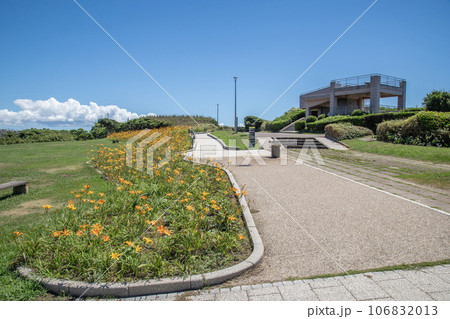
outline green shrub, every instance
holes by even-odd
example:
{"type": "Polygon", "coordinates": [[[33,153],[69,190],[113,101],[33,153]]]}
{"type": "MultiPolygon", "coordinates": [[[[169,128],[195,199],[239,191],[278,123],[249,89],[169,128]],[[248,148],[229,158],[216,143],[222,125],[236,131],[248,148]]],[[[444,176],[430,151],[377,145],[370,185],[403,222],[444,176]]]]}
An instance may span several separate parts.
{"type": "Polygon", "coordinates": [[[363,110],[357,109],[356,109],[352,112],[351,116],[359,116],[366,115],[366,114],[363,110]]]}
{"type": "Polygon", "coordinates": [[[423,105],[427,111],[446,112],[450,112],[450,93],[445,91],[439,91],[435,90],[430,93],[425,97],[423,101],[423,105]]]}
{"type": "Polygon", "coordinates": [[[306,126],[306,122],[303,120],[301,121],[299,121],[295,123],[295,130],[298,131],[302,131],[304,130],[306,126]]]}
{"type": "Polygon", "coordinates": [[[62,141],[69,141],[74,140],[74,136],[72,135],[70,131],[64,130],[60,130],[40,129],[32,128],[19,131],[6,130],[2,130],[0,136],[0,145],[10,144],[31,143],[47,142],[62,141]]]}
{"type": "Polygon", "coordinates": [[[450,147],[450,113],[446,112],[420,112],[415,116],[402,120],[387,121],[378,125],[377,130],[377,139],[381,141],[390,142],[398,144],[405,144],[429,146],[439,146],[450,147]]]}
{"type": "Polygon", "coordinates": [[[384,121],[391,120],[408,118],[418,113],[416,112],[396,112],[394,113],[381,113],[358,116],[339,115],[335,116],[331,116],[313,123],[308,123],[307,126],[308,131],[316,133],[323,133],[326,125],[336,123],[350,123],[356,126],[362,126],[368,128],[373,131],[376,131],[378,124],[384,121]]]}
{"type": "Polygon", "coordinates": [[[305,116],[305,111],[304,109],[296,108],[292,108],[286,112],[281,116],[274,119],[270,124],[270,130],[273,131],[278,131],[297,120],[305,116]]]}
{"type": "Polygon", "coordinates": [[[370,129],[363,127],[359,126],[355,126],[351,124],[347,123],[343,124],[328,124],[325,128],[325,134],[330,137],[336,140],[352,139],[354,138],[366,136],[373,135],[373,133],[370,129]]]}
{"type": "Polygon", "coordinates": [[[318,120],[324,119],[324,118],[328,117],[328,115],[324,113],[318,116],[318,120]]]}
{"type": "Polygon", "coordinates": [[[255,116],[247,116],[244,118],[245,130],[246,131],[250,130],[249,129],[249,127],[255,127],[255,131],[260,131],[263,124],[264,123],[268,121],[259,118],[255,116]]]}
{"type": "Polygon", "coordinates": [[[316,116],[310,115],[312,116],[308,116],[306,119],[306,123],[310,123],[315,122],[318,120],[316,116]]]}

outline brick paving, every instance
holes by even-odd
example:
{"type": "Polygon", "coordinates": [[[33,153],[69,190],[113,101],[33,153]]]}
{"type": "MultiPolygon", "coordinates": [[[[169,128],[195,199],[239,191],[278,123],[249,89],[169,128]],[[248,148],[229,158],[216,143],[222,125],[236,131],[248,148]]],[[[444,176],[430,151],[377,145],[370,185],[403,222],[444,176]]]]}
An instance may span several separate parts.
{"type": "Polygon", "coordinates": [[[362,301],[367,300],[384,301],[450,301],[450,264],[423,268],[416,270],[400,270],[381,272],[370,272],[362,274],[324,278],[289,281],[251,285],[244,285],[227,288],[218,288],[177,293],[128,298],[120,299],[126,301],[247,301],[362,301]]]}

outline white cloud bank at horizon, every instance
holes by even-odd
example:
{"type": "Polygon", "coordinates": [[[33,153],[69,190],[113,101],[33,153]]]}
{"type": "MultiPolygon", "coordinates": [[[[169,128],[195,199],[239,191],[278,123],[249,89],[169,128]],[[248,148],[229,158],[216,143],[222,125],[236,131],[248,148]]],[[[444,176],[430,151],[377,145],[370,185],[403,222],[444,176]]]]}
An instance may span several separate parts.
{"type": "MultiPolygon", "coordinates": [[[[122,122],[140,117],[146,115],[140,115],[114,105],[100,106],[93,102],[90,102],[89,105],[84,105],[73,99],[69,99],[65,102],[60,102],[53,97],[47,100],[38,100],[34,101],[29,99],[18,99],[13,102],[21,109],[17,112],[6,109],[0,109],[0,124],[5,125],[20,125],[28,123],[34,123],[46,125],[61,126],[70,125],[91,126],[100,118],[108,117],[117,121],[122,122]]],[[[148,113],[147,116],[156,116],[152,113],[148,113]]]]}

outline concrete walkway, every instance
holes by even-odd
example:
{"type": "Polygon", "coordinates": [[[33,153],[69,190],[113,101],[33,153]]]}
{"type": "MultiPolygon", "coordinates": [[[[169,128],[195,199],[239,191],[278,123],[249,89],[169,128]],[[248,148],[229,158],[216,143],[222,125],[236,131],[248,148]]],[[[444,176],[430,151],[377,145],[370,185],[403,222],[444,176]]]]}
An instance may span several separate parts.
{"type": "Polygon", "coordinates": [[[181,293],[165,294],[120,299],[126,301],[174,301],[178,300],[193,301],[324,301],[336,300],[343,301],[368,300],[405,301],[415,300],[419,301],[442,300],[450,300],[450,265],[423,268],[419,270],[401,270],[381,272],[372,272],[356,275],[280,282],[250,285],[235,286],[230,288],[217,288],[208,290],[190,291],[181,293]]]}
{"type": "MultiPolygon", "coordinates": [[[[263,151],[253,152],[264,160],[264,165],[254,159],[249,161],[244,158],[252,153],[237,152],[235,165],[229,167],[239,184],[244,185],[254,220],[265,246],[265,257],[259,266],[227,283],[229,287],[240,287],[240,294],[243,299],[252,297],[255,292],[242,293],[242,286],[267,284],[264,288],[272,289],[275,300],[284,298],[282,286],[275,286],[270,282],[283,282],[291,278],[300,278],[345,272],[351,270],[373,269],[388,266],[441,260],[450,258],[450,216],[326,173],[310,166],[296,165],[291,160],[284,164],[278,159],[273,159],[263,151]]],[[[421,300],[442,298],[450,301],[448,290],[448,274],[442,278],[430,268],[431,275],[425,272],[402,273],[394,272],[398,282],[372,283],[371,288],[356,288],[370,292],[366,299],[390,298],[406,300],[408,291],[421,300]],[[443,280],[443,290],[422,288],[430,286],[424,277],[433,278],[432,282],[443,280]],[[419,287],[422,293],[417,292],[413,286],[419,287]],[[430,294],[440,292],[440,297],[430,294]]],[[[339,282],[321,295],[319,286],[301,284],[299,289],[310,289],[319,300],[354,298],[361,299],[359,295],[352,294],[351,289],[343,283],[348,277],[342,277],[339,282]]],[[[198,139],[192,156],[200,156],[199,146],[208,147],[219,143],[205,135],[198,139]]],[[[226,152],[209,155],[227,163],[226,152]]],[[[436,268],[438,272],[448,273],[448,266],[436,268]]],[[[220,299],[214,292],[210,298],[220,299]]],[[[368,277],[364,275],[357,286],[368,277]]]]}

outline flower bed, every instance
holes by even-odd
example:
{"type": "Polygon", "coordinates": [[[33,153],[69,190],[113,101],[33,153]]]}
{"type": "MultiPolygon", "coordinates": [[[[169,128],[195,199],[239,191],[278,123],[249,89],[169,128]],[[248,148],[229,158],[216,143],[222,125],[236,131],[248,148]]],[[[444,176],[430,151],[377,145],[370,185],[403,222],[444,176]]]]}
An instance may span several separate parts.
{"type": "MultiPolygon", "coordinates": [[[[19,229],[14,235],[20,248],[20,255],[16,261],[36,270],[38,274],[47,277],[89,281],[121,281],[179,276],[208,272],[230,266],[246,258],[252,251],[237,199],[236,189],[231,187],[228,177],[219,165],[199,165],[185,160],[182,154],[192,145],[186,128],[165,128],[151,131],[147,136],[158,132],[160,136],[148,144],[147,148],[167,136],[171,139],[155,152],[152,174],[147,174],[145,160],[142,171],[126,166],[126,147],[121,143],[113,148],[103,145],[91,150],[91,163],[109,179],[110,187],[106,193],[98,193],[88,185],[73,190],[74,199],[60,209],[44,208],[50,211],[48,222],[29,233],[23,234],[19,229]],[[167,148],[171,151],[170,161],[164,163],[167,148]]],[[[113,139],[127,140],[137,132],[122,132],[109,137],[113,139]]],[[[137,148],[133,148],[134,160],[137,148]]]]}

